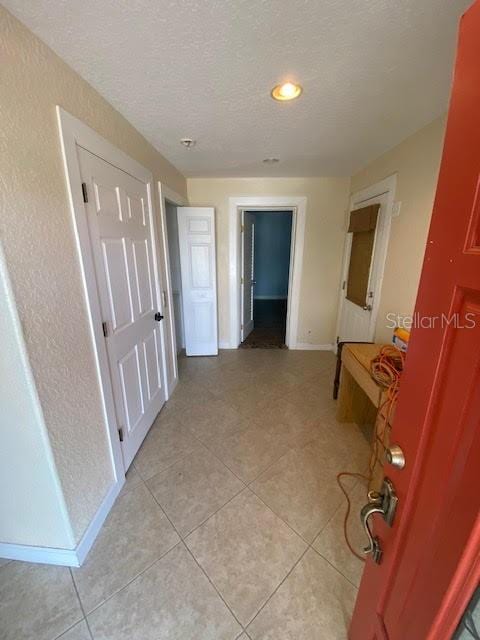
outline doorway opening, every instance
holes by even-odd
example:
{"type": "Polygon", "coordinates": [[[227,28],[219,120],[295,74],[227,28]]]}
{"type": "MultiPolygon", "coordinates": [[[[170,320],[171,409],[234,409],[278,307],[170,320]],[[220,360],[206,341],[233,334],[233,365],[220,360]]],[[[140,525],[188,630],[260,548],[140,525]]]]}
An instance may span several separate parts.
{"type": "Polygon", "coordinates": [[[292,210],[242,210],[242,226],[241,331],[241,348],[286,348],[286,334],[292,247],[292,230],[293,214],[292,210]]]}

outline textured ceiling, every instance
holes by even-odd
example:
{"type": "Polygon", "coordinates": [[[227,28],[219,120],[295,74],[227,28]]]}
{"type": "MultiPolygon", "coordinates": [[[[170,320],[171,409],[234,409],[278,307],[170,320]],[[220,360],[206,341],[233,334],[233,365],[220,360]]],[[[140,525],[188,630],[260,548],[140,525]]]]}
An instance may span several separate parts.
{"type": "Polygon", "coordinates": [[[441,114],[447,107],[458,21],[472,0],[127,0],[4,0],[4,4],[126,117],[186,176],[299,176],[348,175],[441,114]],[[297,102],[275,103],[268,95],[274,84],[286,78],[300,80],[305,92],[297,102]],[[181,137],[194,137],[198,142],[194,150],[186,150],[178,143],[181,137]],[[280,157],[280,164],[264,166],[263,157],[280,157]]]}

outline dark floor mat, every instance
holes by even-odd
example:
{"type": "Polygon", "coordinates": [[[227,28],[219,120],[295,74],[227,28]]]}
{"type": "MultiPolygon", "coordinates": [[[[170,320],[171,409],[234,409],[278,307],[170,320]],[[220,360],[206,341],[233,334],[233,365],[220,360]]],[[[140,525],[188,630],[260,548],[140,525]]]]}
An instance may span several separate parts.
{"type": "Polygon", "coordinates": [[[256,299],[254,302],[254,328],[247,338],[240,346],[240,348],[281,349],[287,348],[285,342],[287,301],[283,299],[265,300],[267,299],[256,299]]]}
{"type": "Polygon", "coordinates": [[[243,343],[241,343],[240,348],[246,348],[250,349],[254,348],[267,349],[286,349],[285,340],[285,331],[278,328],[254,328],[252,331],[243,343]]]}

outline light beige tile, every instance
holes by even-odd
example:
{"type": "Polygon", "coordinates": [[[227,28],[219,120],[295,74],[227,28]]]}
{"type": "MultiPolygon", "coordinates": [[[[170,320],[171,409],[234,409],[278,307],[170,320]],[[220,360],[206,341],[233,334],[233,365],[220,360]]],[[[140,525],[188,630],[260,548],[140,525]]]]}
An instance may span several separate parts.
{"type": "Polygon", "coordinates": [[[117,499],[98,537],[83,566],[72,570],[76,585],[85,610],[90,611],[125,585],[170,549],[179,541],[179,537],[143,483],[117,499]]]}
{"type": "Polygon", "coordinates": [[[127,471],[125,478],[125,483],[122,488],[121,495],[132,489],[142,482],[142,479],[140,475],[133,464],[132,464],[127,471]]]}
{"type": "MultiPolygon", "coordinates": [[[[180,379],[170,399],[168,400],[166,408],[172,409],[175,408],[182,408],[194,405],[200,406],[199,405],[210,402],[214,396],[200,384],[195,376],[190,376],[185,380],[180,379]]],[[[203,375],[200,370],[200,376],[203,375]]]]}
{"type": "Polygon", "coordinates": [[[327,445],[322,441],[317,448],[318,439],[301,449],[293,449],[263,473],[250,487],[255,493],[308,542],[312,542],[317,534],[327,523],[340,505],[343,495],[336,482],[336,473],[342,470],[341,464],[334,464],[326,451],[321,448],[327,445]]]}
{"type": "Polygon", "coordinates": [[[207,375],[204,375],[198,378],[199,384],[217,398],[225,399],[225,395],[235,390],[243,387],[248,383],[252,376],[252,372],[244,369],[244,367],[233,364],[226,365],[213,371],[209,371],[207,375]]]}
{"type": "Polygon", "coordinates": [[[333,378],[324,378],[317,382],[305,381],[301,387],[285,395],[285,400],[296,406],[298,410],[301,410],[306,417],[312,416],[321,417],[326,414],[334,416],[337,409],[337,401],[334,400],[332,392],[333,386],[333,378]]]}
{"type": "Polygon", "coordinates": [[[58,640],[91,640],[91,636],[86,623],[85,620],[83,620],[77,624],[59,637],[58,640]]]}
{"type": "Polygon", "coordinates": [[[124,589],[95,611],[88,618],[95,640],[234,640],[241,632],[241,628],[184,546],[181,543],[124,589]]]}
{"type": "Polygon", "coordinates": [[[235,476],[213,455],[207,449],[202,448],[151,479],[147,483],[155,497],[182,536],[186,535],[205,520],[244,488],[244,484],[235,476]]]}
{"type": "Polygon", "coordinates": [[[19,562],[11,562],[0,570],[0,637],[5,640],[52,640],[82,619],[83,615],[68,568],[19,562]]]}
{"type": "Polygon", "coordinates": [[[248,421],[231,406],[227,403],[220,399],[216,398],[209,403],[198,406],[194,405],[183,411],[180,417],[182,424],[190,430],[196,438],[204,443],[213,438],[220,438],[225,437],[239,431],[247,429],[249,425],[248,421]]]}
{"type": "MultiPolygon", "coordinates": [[[[364,566],[364,563],[353,555],[346,544],[344,532],[344,520],[347,507],[347,503],[345,499],[333,517],[317,537],[314,543],[313,547],[355,585],[359,586],[364,566]]],[[[351,507],[347,527],[347,532],[350,543],[358,554],[364,557],[362,550],[368,542],[360,522],[360,509],[368,502],[367,495],[367,490],[364,484],[360,482],[350,492],[351,507]]]]}
{"type": "Polygon", "coordinates": [[[249,419],[255,418],[260,415],[264,406],[273,396],[273,389],[266,382],[261,375],[259,379],[256,375],[252,380],[240,386],[230,390],[222,396],[224,400],[231,404],[238,413],[249,419]]]}
{"type": "Polygon", "coordinates": [[[252,481],[264,470],[288,451],[288,447],[282,438],[278,437],[274,427],[261,427],[252,420],[250,428],[221,439],[213,439],[207,442],[206,446],[216,455],[240,478],[247,483],[252,481]]]}
{"type": "Polygon", "coordinates": [[[186,540],[187,544],[241,623],[247,624],[272,593],[305,550],[306,545],[296,534],[255,496],[247,488],[191,534],[186,540]]]}
{"type": "Polygon", "coordinates": [[[247,629],[249,635],[254,640],[346,640],[348,627],[356,596],[356,589],[341,575],[314,551],[310,548],[304,556],[271,599],[247,629]]]}
{"type": "Polygon", "coordinates": [[[272,427],[279,437],[286,445],[295,447],[302,446],[321,435],[323,429],[329,429],[325,421],[317,417],[315,412],[300,406],[297,406],[281,398],[276,398],[267,402],[263,408],[261,416],[257,419],[263,427],[272,427]]]}
{"type": "Polygon", "coordinates": [[[196,450],[200,445],[194,436],[178,420],[168,419],[163,419],[161,413],[147,435],[134,460],[135,467],[143,479],[147,480],[170,466],[182,458],[196,450]]]}

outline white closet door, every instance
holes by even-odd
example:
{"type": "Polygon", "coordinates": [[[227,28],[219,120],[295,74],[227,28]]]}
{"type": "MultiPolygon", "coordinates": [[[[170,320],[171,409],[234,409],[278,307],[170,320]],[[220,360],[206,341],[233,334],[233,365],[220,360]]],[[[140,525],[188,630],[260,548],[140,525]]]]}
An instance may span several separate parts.
{"type": "Polygon", "coordinates": [[[181,267],[182,289],[186,354],[190,356],[218,355],[216,266],[215,227],[214,209],[205,207],[177,207],[181,267]]]}
{"type": "Polygon", "coordinates": [[[248,336],[254,328],[253,304],[254,296],[254,235],[255,231],[254,224],[254,214],[247,212],[242,212],[242,253],[243,257],[242,264],[242,322],[241,333],[242,343],[248,336]]]}
{"type": "Polygon", "coordinates": [[[86,204],[90,237],[104,324],[104,330],[114,395],[117,423],[121,432],[125,469],[129,465],[165,401],[160,326],[161,317],[156,284],[150,206],[146,184],[83,149],[79,149],[82,180],[87,186],[88,200],[86,204]]]}

